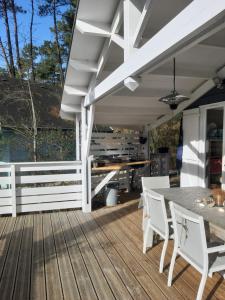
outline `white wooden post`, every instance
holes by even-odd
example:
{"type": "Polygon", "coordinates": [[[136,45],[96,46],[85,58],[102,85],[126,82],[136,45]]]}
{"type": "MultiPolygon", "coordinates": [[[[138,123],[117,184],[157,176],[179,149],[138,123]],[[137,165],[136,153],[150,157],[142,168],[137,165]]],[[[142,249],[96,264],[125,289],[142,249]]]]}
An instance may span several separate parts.
{"type": "Polygon", "coordinates": [[[76,160],[79,160],[77,161],[81,160],[80,151],[80,115],[77,114],[76,117],[76,160]]]}
{"type": "Polygon", "coordinates": [[[16,217],[16,179],[15,166],[13,163],[11,166],[11,184],[12,200],[12,216],[15,217],[16,217]]]}
{"type": "MultiPolygon", "coordinates": [[[[88,180],[88,201],[90,202],[90,206],[91,206],[92,194],[92,188],[91,173],[91,163],[93,159],[93,155],[92,155],[88,157],[88,176],[87,174],[88,180]]],[[[90,208],[91,210],[91,207],[90,208]]]]}
{"type": "Polygon", "coordinates": [[[89,109],[84,107],[84,102],[83,100],[82,107],[81,123],[82,129],[82,143],[81,141],[82,149],[81,153],[82,157],[82,177],[83,195],[82,200],[83,204],[82,206],[83,212],[90,212],[91,210],[91,159],[89,159],[90,146],[91,136],[93,124],[94,107],[92,105],[89,109]]]}
{"type": "Polygon", "coordinates": [[[82,208],[83,212],[87,212],[88,210],[87,206],[88,198],[87,176],[87,160],[84,152],[86,141],[86,137],[87,129],[86,130],[87,125],[86,123],[87,117],[87,110],[82,104],[81,117],[81,128],[82,132],[81,139],[81,149],[82,167],[82,208]]]}

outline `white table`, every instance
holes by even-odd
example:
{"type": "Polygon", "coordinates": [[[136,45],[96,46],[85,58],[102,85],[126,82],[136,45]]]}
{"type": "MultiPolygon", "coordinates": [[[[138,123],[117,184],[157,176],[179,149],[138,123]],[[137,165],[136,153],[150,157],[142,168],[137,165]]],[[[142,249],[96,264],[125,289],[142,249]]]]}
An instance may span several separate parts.
{"type": "Polygon", "coordinates": [[[206,206],[202,208],[197,202],[196,204],[196,199],[201,199],[208,196],[212,194],[212,191],[206,188],[196,187],[189,187],[185,188],[172,188],[154,189],[152,190],[164,196],[165,200],[169,201],[173,201],[178,204],[202,216],[206,222],[208,222],[210,229],[210,231],[225,241],[225,208],[216,207],[210,208],[206,206]]]}

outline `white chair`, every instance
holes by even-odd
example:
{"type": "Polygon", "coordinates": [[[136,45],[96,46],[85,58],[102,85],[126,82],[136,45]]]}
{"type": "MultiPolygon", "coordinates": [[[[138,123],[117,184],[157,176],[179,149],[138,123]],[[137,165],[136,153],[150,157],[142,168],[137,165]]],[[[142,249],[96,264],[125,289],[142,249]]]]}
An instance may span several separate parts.
{"type": "Polygon", "coordinates": [[[145,254],[148,247],[152,247],[153,244],[154,232],[158,234],[164,241],[163,247],[160,260],[159,272],[161,273],[163,272],[164,260],[169,239],[172,233],[172,229],[169,224],[172,220],[167,217],[167,213],[164,196],[157,193],[153,191],[148,189],[144,189],[144,199],[145,197],[146,210],[150,218],[148,218],[144,232],[143,251],[145,254]]]}
{"type": "MultiPolygon", "coordinates": [[[[169,176],[160,176],[156,177],[142,177],[142,190],[147,189],[167,188],[170,188],[170,183],[169,176]]],[[[148,217],[146,210],[146,206],[143,192],[141,195],[141,197],[139,203],[139,208],[143,207],[143,215],[142,228],[144,231],[148,217]]]]}
{"type": "Polygon", "coordinates": [[[169,271],[168,282],[168,286],[171,286],[172,281],[172,277],[176,256],[179,255],[182,257],[202,274],[202,277],[198,291],[196,300],[202,299],[204,289],[207,278],[207,276],[211,277],[214,272],[225,270],[225,252],[225,245],[210,247],[210,244],[207,245],[207,243],[204,222],[203,217],[196,214],[170,201],[171,212],[174,230],[174,248],[169,271]]]}

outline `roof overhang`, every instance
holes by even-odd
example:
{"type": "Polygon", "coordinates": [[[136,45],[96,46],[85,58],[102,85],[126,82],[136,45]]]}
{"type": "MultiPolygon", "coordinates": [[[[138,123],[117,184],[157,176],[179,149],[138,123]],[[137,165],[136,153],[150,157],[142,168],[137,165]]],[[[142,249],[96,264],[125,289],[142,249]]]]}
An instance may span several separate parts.
{"type": "Polygon", "coordinates": [[[219,0],[171,0],[170,5],[165,7],[164,0],[80,0],[74,32],[63,95],[61,110],[61,117],[72,119],[81,112],[81,104],[86,106],[95,105],[95,123],[126,127],[149,125],[153,127],[161,124],[185,108],[215,86],[215,77],[224,77],[225,55],[225,1],[219,0]],[[177,110],[172,112],[167,105],[158,101],[159,98],[169,93],[172,88],[172,57],[176,57],[177,71],[176,85],[179,92],[189,96],[190,100],[179,105],[177,110]],[[138,87],[135,91],[131,91],[124,85],[124,81],[130,77],[138,80],[138,87]]]}

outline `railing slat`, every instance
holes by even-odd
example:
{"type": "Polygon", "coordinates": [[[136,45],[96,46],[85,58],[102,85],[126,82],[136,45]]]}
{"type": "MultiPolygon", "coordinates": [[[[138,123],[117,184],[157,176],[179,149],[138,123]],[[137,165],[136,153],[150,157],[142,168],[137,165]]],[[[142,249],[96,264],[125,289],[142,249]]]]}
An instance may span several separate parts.
{"type": "Polygon", "coordinates": [[[66,202],[59,202],[47,203],[43,203],[24,205],[18,205],[17,208],[17,212],[19,213],[26,212],[41,211],[52,210],[63,209],[76,208],[80,208],[82,205],[82,201],[68,201],[66,202]]]}
{"type": "Polygon", "coordinates": [[[41,175],[23,176],[16,176],[16,183],[19,184],[23,184],[40,183],[45,183],[58,182],[69,181],[67,182],[74,181],[79,181],[82,179],[81,174],[57,174],[53,175],[41,175]]]}
{"type": "Polygon", "coordinates": [[[17,197],[17,205],[23,205],[21,204],[28,205],[26,204],[45,203],[50,203],[68,201],[78,201],[82,199],[82,194],[80,193],[67,193],[69,194],[64,194],[46,195],[41,195],[29,196],[17,197]]]}
{"type": "Polygon", "coordinates": [[[7,213],[12,213],[15,217],[17,212],[24,212],[44,210],[60,209],[75,208],[82,207],[82,194],[83,190],[82,185],[82,173],[81,175],[82,166],[80,161],[74,161],[70,162],[54,162],[26,163],[0,164],[0,174],[4,175],[0,177],[0,186],[10,185],[10,189],[0,188],[0,214],[7,213]],[[57,174],[51,174],[47,175],[49,171],[56,171],[57,174]],[[23,172],[31,172],[32,175],[28,175],[23,172]],[[44,184],[44,186],[31,186],[34,185],[44,184]],[[3,173],[9,173],[9,176],[5,176],[3,173]],[[69,182],[72,184],[67,185],[69,182]],[[24,185],[22,187],[18,185],[24,185]]]}
{"type": "Polygon", "coordinates": [[[68,193],[77,193],[82,192],[82,185],[68,185],[64,186],[56,186],[46,187],[42,187],[32,188],[34,187],[28,188],[18,188],[17,191],[17,196],[19,197],[24,196],[43,195],[57,194],[68,193]]]}

